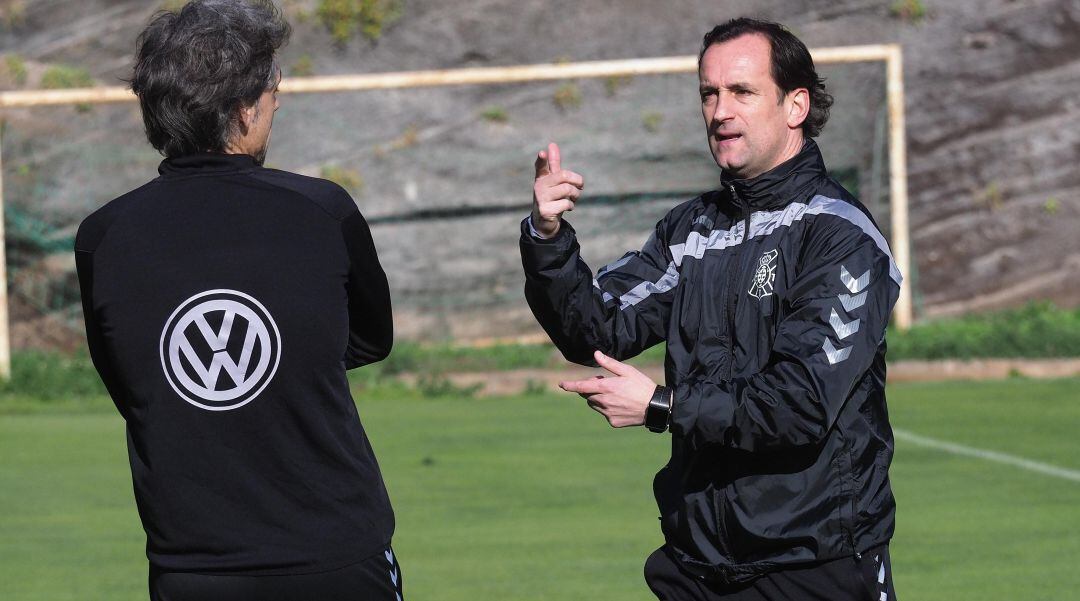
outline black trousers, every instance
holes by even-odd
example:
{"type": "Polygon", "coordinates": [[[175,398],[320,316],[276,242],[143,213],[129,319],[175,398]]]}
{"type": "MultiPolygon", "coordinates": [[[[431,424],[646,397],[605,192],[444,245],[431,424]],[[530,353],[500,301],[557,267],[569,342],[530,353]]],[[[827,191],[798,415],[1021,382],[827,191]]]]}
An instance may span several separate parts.
{"type": "Polygon", "coordinates": [[[810,566],[768,573],[751,582],[733,586],[722,586],[704,581],[682,570],[665,545],[651,554],[645,565],[645,581],[660,601],[896,601],[887,544],[863,553],[861,559],[844,558],[810,566]]]}
{"type": "Polygon", "coordinates": [[[151,566],[149,579],[150,601],[403,601],[403,584],[400,566],[391,549],[384,551],[364,561],[332,571],[311,574],[260,576],[243,576],[163,571],[151,566]]]}

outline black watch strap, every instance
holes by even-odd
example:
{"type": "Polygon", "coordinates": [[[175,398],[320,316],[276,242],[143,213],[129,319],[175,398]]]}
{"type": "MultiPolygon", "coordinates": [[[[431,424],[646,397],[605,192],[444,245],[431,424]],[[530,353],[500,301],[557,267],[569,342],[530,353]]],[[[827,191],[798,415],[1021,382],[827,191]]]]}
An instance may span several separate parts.
{"type": "Polygon", "coordinates": [[[657,386],[649,402],[645,415],[645,424],[646,428],[653,432],[661,433],[667,430],[669,424],[671,412],[671,400],[672,394],[670,389],[665,386],[657,386]]]}

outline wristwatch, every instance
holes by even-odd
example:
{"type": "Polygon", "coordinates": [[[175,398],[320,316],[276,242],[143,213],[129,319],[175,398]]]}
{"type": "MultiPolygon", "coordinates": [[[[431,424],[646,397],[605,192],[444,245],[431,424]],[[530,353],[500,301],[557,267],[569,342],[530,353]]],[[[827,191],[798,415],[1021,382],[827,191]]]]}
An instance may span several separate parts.
{"type": "Polygon", "coordinates": [[[646,428],[653,432],[661,433],[667,430],[669,426],[672,406],[672,398],[673,394],[670,388],[658,385],[653,394],[646,409],[645,418],[645,424],[646,428]]]}

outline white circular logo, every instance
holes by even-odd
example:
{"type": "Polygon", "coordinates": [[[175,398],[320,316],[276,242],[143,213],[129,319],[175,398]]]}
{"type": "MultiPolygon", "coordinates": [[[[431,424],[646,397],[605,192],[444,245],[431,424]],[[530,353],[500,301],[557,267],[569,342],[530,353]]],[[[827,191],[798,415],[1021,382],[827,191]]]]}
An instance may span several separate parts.
{"type": "Polygon", "coordinates": [[[281,342],[277,326],[264,306],[251,296],[234,290],[219,289],[199,293],[184,301],[169,317],[161,336],[160,349],[161,362],[167,380],[176,393],[188,402],[200,408],[215,411],[231,410],[247,404],[263,391],[275,374],[280,360],[281,342]]]}

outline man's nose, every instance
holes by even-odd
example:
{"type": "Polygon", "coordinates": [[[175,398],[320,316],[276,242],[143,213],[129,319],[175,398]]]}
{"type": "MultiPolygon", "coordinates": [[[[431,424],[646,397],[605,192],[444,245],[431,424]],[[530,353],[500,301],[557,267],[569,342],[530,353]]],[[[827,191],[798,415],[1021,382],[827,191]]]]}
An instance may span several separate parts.
{"type": "Polygon", "coordinates": [[[712,106],[712,113],[710,121],[710,125],[715,126],[719,126],[733,117],[732,111],[733,105],[732,99],[721,92],[717,94],[716,99],[712,106]]]}

